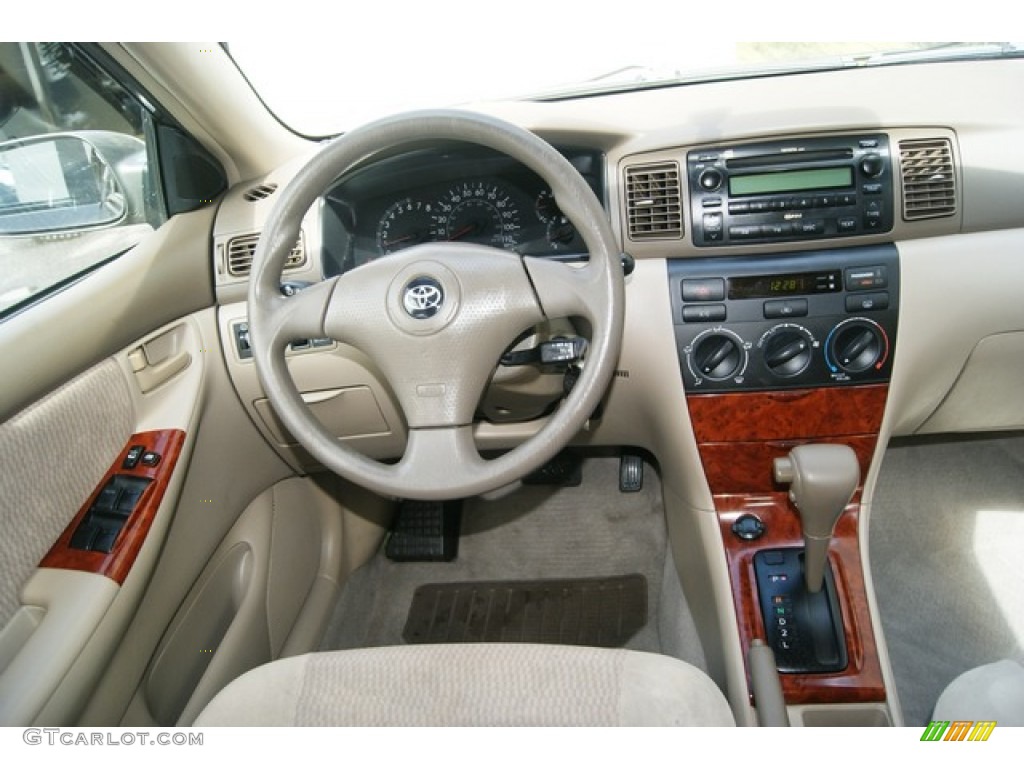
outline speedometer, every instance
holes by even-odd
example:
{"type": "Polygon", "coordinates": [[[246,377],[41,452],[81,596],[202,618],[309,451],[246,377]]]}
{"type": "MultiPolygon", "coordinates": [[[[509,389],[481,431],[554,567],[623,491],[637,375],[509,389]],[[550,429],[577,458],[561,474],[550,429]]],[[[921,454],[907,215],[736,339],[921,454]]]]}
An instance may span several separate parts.
{"type": "Polygon", "coordinates": [[[520,243],[521,222],[519,208],[509,193],[496,183],[484,180],[458,183],[449,188],[437,203],[435,212],[432,216],[432,232],[434,240],[471,242],[510,250],[516,248],[520,243]]]}

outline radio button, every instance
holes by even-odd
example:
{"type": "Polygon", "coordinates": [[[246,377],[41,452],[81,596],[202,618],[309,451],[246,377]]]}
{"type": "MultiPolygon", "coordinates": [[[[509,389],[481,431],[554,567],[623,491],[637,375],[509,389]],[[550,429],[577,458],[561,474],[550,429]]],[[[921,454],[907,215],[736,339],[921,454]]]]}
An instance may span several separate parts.
{"type": "Polygon", "coordinates": [[[794,225],[796,233],[802,235],[810,235],[823,234],[825,230],[824,221],[820,220],[805,220],[799,222],[794,225]]]}
{"type": "Polygon", "coordinates": [[[842,194],[838,196],[838,205],[842,207],[853,206],[857,205],[857,196],[854,194],[842,194]]]}
{"type": "Polygon", "coordinates": [[[787,199],[772,199],[770,202],[770,206],[772,210],[780,211],[787,210],[789,206],[787,199]]]}
{"type": "Polygon", "coordinates": [[[794,209],[808,209],[813,207],[813,199],[810,197],[795,197],[790,200],[790,207],[794,209]]]}
{"type": "Polygon", "coordinates": [[[749,204],[744,201],[730,201],[728,208],[730,214],[746,214],[749,210],[749,204]]]}
{"type": "Polygon", "coordinates": [[[685,323],[704,322],[721,322],[725,321],[727,317],[725,304],[702,304],[696,305],[683,306],[682,317],[685,323]]]}
{"type": "Polygon", "coordinates": [[[722,203],[722,199],[719,197],[705,197],[702,201],[702,206],[705,208],[719,207],[722,203]]]}
{"type": "Polygon", "coordinates": [[[882,223],[882,214],[878,211],[869,211],[864,214],[864,227],[867,229],[877,229],[881,227],[882,223]]]}
{"type": "Polygon", "coordinates": [[[767,224],[762,226],[762,233],[764,236],[775,237],[791,235],[792,233],[792,225],[788,224],[767,224]]]}
{"type": "Polygon", "coordinates": [[[749,210],[752,212],[760,212],[767,211],[771,209],[770,201],[766,200],[755,200],[749,202],[749,210]]]}
{"type": "Polygon", "coordinates": [[[861,184],[861,190],[863,194],[870,195],[878,195],[882,193],[883,189],[883,184],[879,182],[873,182],[869,183],[861,184]]]}
{"type": "Polygon", "coordinates": [[[848,234],[857,231],[857,219],[854,217],[842,217],[837,220],[837,228],[840,233],[848,234]]]}
{"type": "Polygon", "coordinates": [[[846,290],[851,291],[862,291],[880,288],[886,288],[888,284],[886,267],[882,266],[848,268],[844,271],[846,290]]]}
{"type": "Polygon", "coordinates": [[[858,313],[868,311],[881,311],[889,308],[889,294],[886,292],[868,293],[847,296],[845,302],[847,313],[858,313]]]}
{"type": "Polygon", "coordinates": [[[716,240],[721,238],[723,226],[723,214],[719,213],[705,213],[703,216],[703,224],[704,234],[706,238],[716,240]]]}
{"type": "Polygon", "coordinates": [[[728,231],[731,239],[753,239],[761,236],[763,227],[755,225],[749,226],[731,226],[728,231]]]}
{"type": "Polygon", "coordinates": [[[707,278],[703,279],[683,279],[682,284],[682,297],[683,301],[691,302],[720,301],[725,298],[725,284],[723,278],[707,278]]]}
{"type": "Polygon", "coordinates": [[[837,197],[834,195],[818,195],[815,200],[816,207],[822,208],[835,207],[837,203],[837,197]]]}
{"type": "Polygon", "coordinates": [[[808,315],[808,303],[806,298],[793,299],[772,300],[764,302],[763,310],[765,319],[776,319],[794,317],[803,317],[808,315]]]}

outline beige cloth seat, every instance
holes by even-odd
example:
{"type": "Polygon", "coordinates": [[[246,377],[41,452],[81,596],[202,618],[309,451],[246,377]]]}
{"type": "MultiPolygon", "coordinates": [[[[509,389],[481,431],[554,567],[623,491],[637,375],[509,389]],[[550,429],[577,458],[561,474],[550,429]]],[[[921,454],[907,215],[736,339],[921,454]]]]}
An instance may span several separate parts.
{"type": "Polygon", "coordinates": [[[684,662],[661,655],[622,650],[523,644],[468,644],[464,645],[404,646],[309,654],[276,661],[253,670],[232,682],[210,702],[195,722],[196,726],[274,725],[287,726],[558,726],[668,725],[715,726],[734,725],[733,715],[723,694],[705,673],[684,662]]]}
{"type": "Polygon", "coordinates": [[[931,719],[946,721],[968,720],[975,721],[983,720],[995,721],[1001,726],[1024,726],[1024,664],[1017,660],[1006,659],[973,668],[961,674],[950,683],[939,697],[931,719]]]}

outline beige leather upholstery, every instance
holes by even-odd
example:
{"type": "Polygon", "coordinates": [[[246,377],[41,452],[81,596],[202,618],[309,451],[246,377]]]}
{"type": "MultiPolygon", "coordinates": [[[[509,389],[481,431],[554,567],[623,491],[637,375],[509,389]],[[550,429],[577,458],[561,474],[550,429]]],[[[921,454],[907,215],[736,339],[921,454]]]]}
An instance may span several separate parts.
{"type": "Polygon", "coordinates": [[[953,680],[941,694],[935,707],[932,719],[953,721],[962,720],[984,720],[995,721],[1001,726],[1024,726],[1024,666],[1020,661],[1005,659],[968,670],[953,680]]]}
{"type": "Polygon", "coordinates": [[[277,725],[284,726],[572,726],[665,725],[722,726],[735,724],[725,696],[703,672],[684,662],[661,655],[622,650],[523,644],[469,644],[465,645],[407,646],[311,654],[280,660],[250,671],[226,687],[197,718],[195,726],[277,725]]]}

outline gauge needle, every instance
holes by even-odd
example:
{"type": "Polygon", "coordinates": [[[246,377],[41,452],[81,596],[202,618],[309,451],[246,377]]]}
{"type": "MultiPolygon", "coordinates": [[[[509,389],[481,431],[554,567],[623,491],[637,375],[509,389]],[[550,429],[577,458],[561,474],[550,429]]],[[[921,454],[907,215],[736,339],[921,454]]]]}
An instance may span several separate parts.
{"type": "Polygon", "coordinates": [[[476,231],[478,225],[471,223],[464,226],[455,232],[448,236],[448,240],[451,241],[457,240],[476,231]]]}
{"type": "Polygon", "coordinates": [[[422,232],[417,231],[384,242],[384,245],[388,247],[412,240],[419,242],[424,242],[425,239],[422,232]]]}

